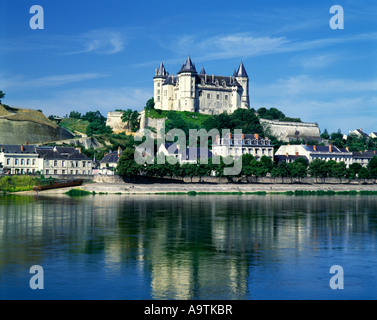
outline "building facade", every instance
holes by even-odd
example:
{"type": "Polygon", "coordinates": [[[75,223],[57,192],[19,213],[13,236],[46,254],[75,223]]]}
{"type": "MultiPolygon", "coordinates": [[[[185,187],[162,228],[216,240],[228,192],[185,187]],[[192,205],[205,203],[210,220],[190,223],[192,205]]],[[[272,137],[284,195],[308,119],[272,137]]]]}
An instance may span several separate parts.
{"type": "Polygon", "coordinates": [[[0,148],[0,167],[2,167],[3,174],[33,174],[40,173],[46,175],[92,175],[92,160],[81,152],[80,150],[72,147],[40,147],[32,145],[2,145],[0,148]]]}
{"type": "Polygon", "coordinates": [[[194,64],[189,57],[183,64],[176,76],[172,75],[166,70],[162,62],[155,73],[154,80],[154,100],[156,109],[180,111],[198,112],[205,114],[219,114],[225,112],[232,113],[239,108],[249,108],[249,79],[242,61],[237,71],[235,70],[232,76],[222,76],[208,75],[203,67],[198,75],[194,64]]]}
{"type": "Polygon", "coordinates": [[[32,174],[41,171],[41,165],[37,151],[36,147],[31,145],[0,145],[0,165],[4,174],[32,174]]]}
{"type": "Polygon", "coordinates": [[[67,147],[37,147],[37,149],[42,166],[41,173],[45,175],[92,175],[93,161],[87,156],[81,153],[81,151],[79,148],[67,147]]]}
{"type": "Polygon", "coordinates": [[[215,141],[212,146],[212,152],[213,156],[220,156],[225,157],[229,156],[238,157],[242,156],[244,154],[250,154],[254,156],[258,161],[262,156],[266,156],[273,160],[274,154],[274,147],[269,138],[262,138],[257,134],[241,134],[239,138],[238,136],[230,133],[229,136],[221,137],[223,138],[218,137],[215,141]]]}
{"type": "Polygon", "coordinates": [[[335,146],[331,145],[327,146],[305,145],[283,145],[276,151],[275,156],[286,156],[287,158],[290,156],[301,157],[305,157],[309,163],[315,159],[319,159],[327,161],[332,160],[339,162],[344,162],[348,168],[353,162],[353,153],[346,149],[340,149],[335,146]]]}

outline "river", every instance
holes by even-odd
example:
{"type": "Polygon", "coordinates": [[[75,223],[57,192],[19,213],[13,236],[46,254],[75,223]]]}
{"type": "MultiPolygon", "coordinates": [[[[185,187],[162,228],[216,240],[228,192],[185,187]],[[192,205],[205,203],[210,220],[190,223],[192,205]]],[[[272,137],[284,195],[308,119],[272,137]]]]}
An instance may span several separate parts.
{"type": "Polygon", "coordinates": [[[376,243],[377,215],[377,197],[365,195],[307,196],[268,195],[202,195],[198,196],[176,195],[96,195],[83,197],[51,196],[0,196],[0,299],[204,299],[211,300],[226,299],[377,299],[377,248],[376,243]],[[43,289],[31,289],[30,280],[39,273],[30,273],[31,266],[39,266],[43,289]],[[343,289],[331,289],[330,280],[336,276],[343,285],[343,289]],[[330,273],[331,266],[340,266],[342,272],[330,273]]]}

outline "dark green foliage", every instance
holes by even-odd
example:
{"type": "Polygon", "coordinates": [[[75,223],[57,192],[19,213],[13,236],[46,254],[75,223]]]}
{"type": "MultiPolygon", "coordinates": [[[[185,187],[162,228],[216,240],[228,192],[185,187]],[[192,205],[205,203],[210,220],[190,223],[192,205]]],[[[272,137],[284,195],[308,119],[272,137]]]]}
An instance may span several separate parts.
{"type": "Polygon", "coordinates": [[[286,117],[284,113],[279,110],[275,108],[265,109],[267,108],[262,107],[257,110],[257,112],[260,118],[271,120],[275,120],[293,122],[301,122],[301,119],[297,118],[294,118],[286,117]]]}
{"type": "Polygon", "coordinates": [[[368,171],[369,170],[371,178],[377,179],[377,156],[374,156],[369,162],[367,166],[368,171]]]}
{"type": "Polygon", "coordinates": [[[154,109],[154,104],[155,106],[154,99],[153,97],[147,101],[146,104],[145,109],[154,109]]]}
{"type": "Polygon", "coordinates": [[[80,119],[81,119],[81,113],[80,113],[76,111],[71,111],[69,115],[69,118],[80,119]]]}
{"type": "Polygon", "coordinates": [[[106,118],[98,111],[92,112],[94,111],[89,111],[84,115],[80,118],[84,121],[88,121],[90,123],[89,124],[86,130],[86,133],[88,136],[104,134],[108,133],[112,133],[112,131],[111,127],[107,126],[106,125],[106,118]]]}
{"type": "Polygon", "coordinates": [[[126,148],[122,153],[119,159],[117,166],[117,173],[122,176],[127,177],[132,177],[137,175],[140,174],[141,166],[135,162],[134,156],[134,152],[135,150],[131,148],[126,148]]]}
{"type": "Polygon", "coordinates": [[[123,113],[122,117],[122,121],[125,122],[127,122],[132,132],[136,132],[139,128],[139,122],[140,124],[139,117],[139,113],[136,111],[131,110],[133,109],[128,109],[123,113]]]}

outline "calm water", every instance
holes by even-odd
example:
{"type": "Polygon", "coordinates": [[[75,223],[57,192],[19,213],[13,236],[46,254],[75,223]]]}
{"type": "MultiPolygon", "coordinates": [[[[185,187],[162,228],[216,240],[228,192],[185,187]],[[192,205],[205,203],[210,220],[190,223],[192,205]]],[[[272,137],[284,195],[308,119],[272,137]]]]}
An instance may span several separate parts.
{"type": "Polygon", "coordinates": [[[97,195],[82,198],[8,197],[0,196],[0,299],[377,299],[377,254],[376,239],[377,217],[377,196],[246,196],[111,196],[97,195]],[[29,270],[32,265],[41,265],[44,271],[44,290],[32,290],[29,286],[30,275],[29,270]],[[332,290],[328,283],[332,276],[329,272],[332,265],[341,265],[344,271],[344,290],[332,290]]]}

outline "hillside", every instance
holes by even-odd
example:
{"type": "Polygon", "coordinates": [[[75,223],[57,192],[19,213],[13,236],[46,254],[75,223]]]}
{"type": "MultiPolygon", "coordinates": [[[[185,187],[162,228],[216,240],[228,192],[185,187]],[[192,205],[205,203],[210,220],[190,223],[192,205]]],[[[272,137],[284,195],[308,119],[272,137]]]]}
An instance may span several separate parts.
{"type": "Polygon", "coordinates": [[[86,133],[87,128],[90,122],[85,120],[73,118],[64,118],[59,122],[59,126],[63,127],[67,129],[71,132],[78,135],[85,135],[86,133]]]}
{"type": "Polygon", "coordinates": [[[60,127],[55,123],[51,121],[39,111],[28,109],[11,107],[4,105],[0,105],[0,144],[22,144],[26,142],[33,143],[41,143],[71,138],[74,136],[68,132],[68,131],[60,127]]]}

